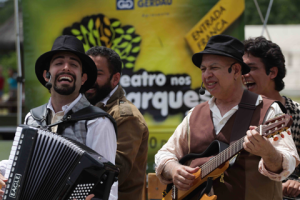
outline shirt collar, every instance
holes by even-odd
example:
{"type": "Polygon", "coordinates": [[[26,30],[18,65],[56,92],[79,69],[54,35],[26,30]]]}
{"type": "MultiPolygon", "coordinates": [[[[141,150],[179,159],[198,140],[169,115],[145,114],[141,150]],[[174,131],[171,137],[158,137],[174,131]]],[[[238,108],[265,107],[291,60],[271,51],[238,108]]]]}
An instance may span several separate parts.
{"type": "MultiPolygon", "coordinates": [[[[216,106],[215,102],[216,98],[213,96],[208,102],[210,109],[211,109],[216,106]]],[[[262,101],[263,100],[261,95],[258,95],[257,102],[256,100],[255,106],[258,106],[262,101]]],[[[236,105],[236,106],[231,109],[238,109],[238,105],[236,105]]]]}
{"type": "MultiPolygon", "coordinates": [[[[76,99],[72,102],[69,104],[62,106],[62,110],[65,114],[66,113],[72,109],[75,104],[79,101],[82,96],[81,92],[76,99]]],[[[49,108],[54,114],[55,112],[52,106],[51,101],[51,96],[48,102],[47,106],[48,110],[49,108]]]]}
{"type": "Polygon", "coordinates": [[[107,96],[102,100],[99,102],[103,103],[104,107],[105,106],[112,95],[114,94],[118,87],[118,84],[109,94],[108,96],[107,96]]]}

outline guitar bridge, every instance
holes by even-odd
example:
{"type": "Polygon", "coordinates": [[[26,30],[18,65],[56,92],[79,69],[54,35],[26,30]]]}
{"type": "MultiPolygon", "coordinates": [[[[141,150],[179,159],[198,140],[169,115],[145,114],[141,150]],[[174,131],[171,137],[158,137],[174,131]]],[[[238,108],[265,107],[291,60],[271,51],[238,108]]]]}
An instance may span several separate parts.
{"type": "Polygon", "coordinates": [[[220,182],[224,183],[224,173],[222,173],[220,178],[220,182]]]}

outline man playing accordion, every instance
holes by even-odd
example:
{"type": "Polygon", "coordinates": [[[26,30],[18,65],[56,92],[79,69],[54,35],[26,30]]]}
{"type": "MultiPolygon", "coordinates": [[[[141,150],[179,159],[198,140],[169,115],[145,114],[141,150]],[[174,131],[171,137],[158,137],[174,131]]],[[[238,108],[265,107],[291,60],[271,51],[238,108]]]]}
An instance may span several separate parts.
{"type": "MultiPolygon", "coordinates": [[[[45,86],[49,91],[51,96],[47,104],[41,106],[33,109],[28,113],[25,119],[25,124],[40,128],[44,128],[51,124],[59,122],[67,116],[91,105],[87,100],[83,93],[93,86],[96,80],[97,74],[97,69],[92,59],[85,54],[82,42],[72,36],[64,35],[57,38],[54,43],[51,51],[45,53],[36,60],[35,71],[37,77],[41,84],[45,86]]],[[[116,133],[114,120],[103,111],[102,117],[94,118],[90,120],[83,120],[77,121],[71,125],[67,126],[63,123],[50,127],[49,131],[56,133],[63,136],[77,141],[84,144],[95,151],[100,154],[115,165],[116,147],[116,133]]],[[[118,199],[118,190],[117,181],[112,186],[109,199],[118,199]]],[[[5,161],[1,161],[0,166],[2,170],[2,176],[5,169],[5,161]]],[[[0,175],[0,185],[4,186],[4,178],[0,175]]],[[[89,195],[86,199],[91,199],[93,195],[89,195]]],[[[0,192],[1,197],[4,192],[0,192]]]]}

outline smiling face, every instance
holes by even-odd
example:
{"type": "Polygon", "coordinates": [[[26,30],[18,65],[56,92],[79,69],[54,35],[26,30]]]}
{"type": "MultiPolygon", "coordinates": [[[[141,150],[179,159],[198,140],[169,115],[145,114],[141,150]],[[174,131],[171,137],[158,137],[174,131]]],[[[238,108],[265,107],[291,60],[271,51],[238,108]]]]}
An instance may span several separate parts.
{"type": "Polygon", "coordinates": [[[240,75],[240,71],[241,69],[239,64],[231,64],[236,63],[234,59],[228,57],[210,54],[204,54],[202,58],[202,62],[200,68],[202,72],[202,80],[205,86],[206,90],[208,90],[211,94],[217,98],[222,99],[226,98],[230,96],[232,92],[234,92],[236,82],[235,81],[240,75]],[[231,73],[228,72],[228,68],[232,65],[232,69],[231,73]]]}
{"type": "MultiPolygon", "coordinates": [[[[79,94],[79,91],[81,87],[87,79],[87,75],[85,74],[82,75],[82,64],[79,58],[74,54],[70,52],[61,52],[54,55],[51,60],[50,63],[49,71],[51,75],[51,82],[53,86],[51,90],[52,93],[54,91],[53,90],[57,93],[61,95],[79,94]]],[[[48,83],[49,80],[46,77],[46,70],[44,70],[44,74],[43,75],[45,79],[48,83]]]]}
{"type": "Polygon", "coordinates": [[[97,69],[97,78],[95,83],[93,87],[88,90],[85,94],[90,103],[94,105],[98,102],[102,100],[109,95],[109,94],[114,88],[118,83],[120,79],[120,73],[117,73],[111,76],[111,72],[109,70],[109,65],[107,60],[106,57],[102,56],[90,56],[93,61],[95,62],[97,69]]]}
{"type": "Polygon", "coordinates": [[[244,75],[244,79],[243,82],[246,87],[251,91],[258,94],[265,95],[274,90],[275,90],[275,82],[271,79],[275,78],[274,73],[275,68],[271,68],[269,75],[266,74],[265,66],[264,64],[259,57],[252,56],[251,54],[245,53],[243,57],[244,62],[250,67],[250,71],[249,73],[244,75]]]}

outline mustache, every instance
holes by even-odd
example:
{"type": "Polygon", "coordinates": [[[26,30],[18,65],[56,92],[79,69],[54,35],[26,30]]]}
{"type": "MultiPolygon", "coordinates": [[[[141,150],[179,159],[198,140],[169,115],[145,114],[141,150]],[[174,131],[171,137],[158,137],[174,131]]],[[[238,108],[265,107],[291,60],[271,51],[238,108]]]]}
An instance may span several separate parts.
{"type": "Polygon", "coordinates": [[[96,81],[93,86],[89,88],[92,89],[93,88],[99,90],[101,89],[96,81]]]}

